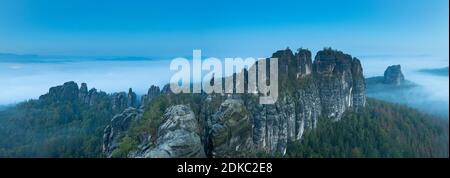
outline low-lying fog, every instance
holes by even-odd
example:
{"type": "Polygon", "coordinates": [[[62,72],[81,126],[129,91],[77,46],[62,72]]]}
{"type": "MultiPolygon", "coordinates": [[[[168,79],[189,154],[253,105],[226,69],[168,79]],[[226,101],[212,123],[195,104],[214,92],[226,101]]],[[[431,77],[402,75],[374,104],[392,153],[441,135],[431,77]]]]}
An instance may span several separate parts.
{"type": "Polygon", "coordinates": [[[406,80],[412,81],[420,86],[411,89],[403,90],[399,94],[398,91],[388,91],[380,92],[375,95],[368,95],[370,96],[400,103],[405,104],[425,112],[435,115],[448,118],[449,112],[449,76],[435,75],[419,71],[422,69],[440,69],[449,65],[448,59],[438,58],[427,56],[411,56],[409,57],[367,57],[361,58],[365,77],[382,76],[385,70],[389,65],[400,64],[401,68],[406,80]]]}
{"type": "MultiPolygon", "coordinates": [[[[89,88],[93,87],[106,92],[127,91],[130,87],[139,94],[146,93],[149,86],[153,84],[161,86],[168,82],[172,73],[169,69],[170,60],[128,60],[124,61],[84,60],[77,62],[70,61],[62,62],[26,62],[0,61],[0,105],[6,105],[19,102],[33,98],[37,98],[48,91],[49,87],[59,85],[67,81],[74,81],[78,83],[86,82],[89,88]]],[[[400,64],[406,79],[414,82],[422,86],[424,91],[428,95],[410,95],[411,101],[426,101],[426,107],[442,107],[442,103],[446,104],[447,112],[448,117],[449,80],[448,76],[438,76],[420,72],[417,70],[428,68],[441,68],[449,65],[448,59],[444,59],[426,56],[398,57],[391,57],[387,56],[379,57],[362,56],[361,59],[364,71],[365,77],[381,76],[388,65],[400,64]],[[436,106],[430,105],[430,103],[436,103],[436,106]]]]}

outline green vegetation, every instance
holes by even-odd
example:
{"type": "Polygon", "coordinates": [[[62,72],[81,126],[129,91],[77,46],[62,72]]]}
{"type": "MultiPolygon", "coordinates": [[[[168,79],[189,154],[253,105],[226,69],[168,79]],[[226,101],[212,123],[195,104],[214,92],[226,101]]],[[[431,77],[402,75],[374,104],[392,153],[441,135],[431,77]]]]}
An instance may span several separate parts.
{"type": "MultiPolygon", "coordinates": [[[[127,135],[122,138],[118,150],[119,153],[127,153],[127,150],[133,150],[137,148],[137,144],[129,144],[132,143],[139,143],[140,139],[142,135],[150,135],[153,142],[156,141],[156,135],[159,127],[163,121],[163,115],[166,109],[173,105],[182,104],[190,106],[194,112],[198,113],[200,111],[199,104],[201,100],[201,95],[195,94],[187,94],[175,95],[172,94],[168,95],[162,95],[156,98],[151,103],[144,111],[143,118],[137,121],[132,123],[132,124],[127,132],[127,135]],[[133,145],[130,147],[126,146],[128,145],[133,145]]],[[[121,154],[116,154],[112,156],[122,157],[124,156],[121,154]]]]}
{"type": "Polygon", "coordinates": [[[321,118],[316,129],[305,133],[304,139],[298,142],[289,143],[286,157],[449,157],[449,126],[448,121],[445,121],[425,115],[407,107],[371,99],[368,99],[368,105],[361,113],[347,113],[339,122],[333,122],[328,119],[321,118]]]}
{"type": "Polygon", "coordinates": [[[48,98],[40,100],[31,100],[5,110],[0,112],[0,157],[102,157],[101,149],[103,130],[113,116],[113,112],[109,110],[109,104],[106,99],[107,95],[103,95],[104,99],[91,106],[77,100],[63,100],[55,101],[48,98]]]}
{"type": "MultiPolygon", "coordinates": [[[[320,118],[317,128],[305,133],[302,140],[289,143],[286,155],[274,155],[256,150],[250,150],[235,154],[236,157],[448,157],[449,153],[449,125],[448,120],[437,119],[433,117],[404,106],[380,101],[368,98],[367,108],[358,113],[347,112],[340,121],[334,122],[325,118],[320,118]]],[[[77,100],[55,100],[46,98],[39,100],[31,100],[6,109],[0,112],[0,157],[104,157],[101,150],[103,131],[113,115],[106,95],[100,95],[105,99],[99,99],[95,105],[89,105],[77,100]]],[[[158,96],[146,109],[142,119],[132,123],[131,127],[121,139],[119,146],[113,153],[113,157],[124,157],[132,151],[136,150],[143,137],[141,136],[150,135],[154,142],[159,125],[163,122],[163,114],[169,106],[180,104],[188,105],[192,108],[200,124],[205,125],[202,113],[216,111],[226,96],[216,95],[211,95],[212,99],[209,103],[201,105],[201,101],[205,100],[206,95],[198,94],[187,94],[175,95],[171,94],[158,96]]],[[[251,129],[251,125],[242,125],[242,129],[234,130],[233,134],[247,134],[251,129]]],[[[247,104],[255,103],[254,98],[243,95],[242,97],[247,104]]]]}
{"type": "Polygon", "coordinates": [[[442,76],[449,76],[449,67],[443,67],[445,68],[430,69],[426,69],[418,70],[421,72],[428,73],[433,75],[442,76]]]}

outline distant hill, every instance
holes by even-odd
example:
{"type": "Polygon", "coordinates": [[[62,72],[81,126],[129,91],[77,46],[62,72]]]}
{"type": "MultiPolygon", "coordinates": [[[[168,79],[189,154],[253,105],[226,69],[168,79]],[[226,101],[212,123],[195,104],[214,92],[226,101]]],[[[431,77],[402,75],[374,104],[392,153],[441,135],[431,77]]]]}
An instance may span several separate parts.
{"type": "Polygon", "coordinates": [[[429,69],[425,69],[420,70],[418,71],[422,72],[434,75],[443,76],[449,76],[449,67],[445,67],[443,68],[429,69]]]}
{"type": "MultiPolygon", "coordinates": [[[[66,82],[62,85],[50,88],[48,92],[37,99],[23,102],[0,112],[0,157],[201,157],[219,158],[224,157],[448,157],[448,121],[439,119],[402,105],[366,98],[366,86],[360,61],[348,54],[328,48],[318,52],[313,62],[311,51],[299,48],[295,53],[288,48],[273,53],[272,58],[278,58],[279,84],[279,97],[274,104],[260,104],[257,94],[236,94],[224,95],[215,93],[209,94],[204,93],[176,94],[171,91],[169,85],[162,87],[152,86],[139,102],[136,95],[131,89],[127,92],[109,94],[93,89],[88,90],[86,83],[66,82]]],[[[382,85],[390,85],[401,87],[406,85],[399,66],[394,66],[387,71],[382,81],[382,85]]],[[[237,74],[243,76],[244,81],[235,85],[249,85],[247,69],[237,74]]]]}
{"type": "Polygon", "coordinates": [[[403,104],[416,109],[423,112],[444,118],[449,118],[448,110],[449,104],[445,101],[437,101],[430,98],[430,93],[421,86],[413,82],[406,79],[401,72],[401,68],[398,64],[387,68],[383,76],[378,76],[374,77],[366,78],[366,96],[378,99],[395,103],[403,104]]]}

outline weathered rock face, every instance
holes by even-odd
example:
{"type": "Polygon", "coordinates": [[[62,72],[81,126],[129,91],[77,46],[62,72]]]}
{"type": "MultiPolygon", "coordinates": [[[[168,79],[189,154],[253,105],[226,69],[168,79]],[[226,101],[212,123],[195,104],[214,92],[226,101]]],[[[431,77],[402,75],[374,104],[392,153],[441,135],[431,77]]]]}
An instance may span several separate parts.
{"type": "MultiPolygon", "coordinates": [[[[80,88],[78,88],[78,84],[72,81],[71,82],[67,82],[62,85],[50,88],[49,93],[40,96],[41,101],[58,103],[59,102],[71,102],[75,104],[86,104],[92,106],[99,104],[105,104],[110,105],[110,109],[117,107],[113,103],[121,97],[114,97],[122,94],[115,94],[109,95],[104,92],[100,92],[93,88],[88,91],[88,87],[87,87],[86,83],[82,83],[80,88]]],[[[127,106],[126,102],[125,104],[121,104],[121,106],[114,110],[114,113],[123,111],[127,106]]],[[[127,98],[126,96],[123,98],[127,98]]]]}
{"type": "Polygon", "coordinates": [[[242,155],[250,149],[252,148],[252,126],[249,114],[242,100],[238,99],[227,99],[222,103],[217,112],[213,115],[207,124],[208,130],[208,143],[211,149],[207,152],[212,157],[236,157],[242,154],[242,155]]]}
{"type": "Polygon", "coordinates": [[[298,68],[294,67],[293,69],[292,65],[294,62],[294,55],[290,49],[288,48],[284,50],[280,50],[274,53],[273,52],[272,58],[278,58],[278,75],[281,76],[286,75],[291,72],[292,73],[296,71],[297,71],[298,68]]]}
{"type": "Polygon", "coordinates": [[[76,101],[76,100],[78,97],[79,89],[77,83],[76,83],[72,81],[71,82],[67,82],[62,85],[50,88],[48,93],[44,95],[40,96],[39,100],[40,99],[48,101],[63,102],[72,101],[70,102],[76,101]]]}
{"type": "Polygon", "coordinates": [[[100,92],[93,88],[88,91],[87,83],[82,83],[80,88],[78,88],[78,84],[72,81],[71,82],[67,82],[62,85],[50,88],[49,92],[46,94],[39,97],[44,101],[53,102],[63,102],[82,103],[90,105],[88,106],[93,106],[97,104],[108,104],[113,113],[120,113],[125,109],[129,107],[137,107],[136,94],[130,89],[128,95],[124,92],[118,93],[114,93],[110,95],[104,92],[100,92]]]}
{"type": "Polygon", "coordinates": [[[118,92],[120,93],[115,93],[111,96],[112,104],[112,109],[116,111],[118,111],[122,110],[122,109],[127,107],[127,94],[124,92],[118,92]]]}
{"type": "MultiPolygon", "coordinates": [[[[365,86],[362,68],[359,60],[341,52],[329,49],[318,52],[315,63],[311,62],[311,54],[308,50],[300,49],[294,55],[290,49],[277,51],[271,58],[278,58],[279,64],[279,83],[281,95],[276,103],[272,105],[260,105],[255,97],[247,97],[243,99],[244,105],[236,104],[230,110],[231,103],[238,103],[239,100],[229,99],[223,100],[215,95],[206,96],[204,109],[201,113],[201,120],[206,120],[209,124],[218,123],[217,118],[223,118],[226,113],[231,113],[241,110],[241,118],[251,118],[252,132],[247,136],[252,138],[252,146],[258,150],[262,150],[269,153],[285,153],[289,141],[301,139],[305,131],[316,128],[318,117],[322,115],[331,119],[339,120],[344,112],[350,110],[357,110],[365,105],[365,86]],[[210,103],[222,102],[221,106],[216,108],[210,103]]],[[[225,134],[213,134],[218,132],[210,131],[205,135],[210,139],[205,149],[212,151],[211,157],[227,157],[234,149],[223,138],[225,134]]],[[[240,140],[244,138],[227,134],[231,140],[240,140]]],[[[220,122],[216,125],[228,125],[220,122]]]]}
{"type": "Polygon", "coordinates": [[[162,88],[161,93],[162,94],[167,94],[165,95],[169,94],[172,94],[173,93],[170,88],[170,86],[171,85],[167,84],[162,88]]]}
{"type": "Polygon", "coordinates": [[[149,89],[147,93],[148,94],[143,95],[141,99],[141,105],[142,109],[144,107],[152,101],[161,94],[160,88],[157,86],[152,85],[149,89]]]}
{"type": "Polygon", "coordinates": [[[295,60],[297,63],[297,74],[296,76],[297,78],[306,76],[312,73],[312,67],[311,52],[308,50],[300,48],[296,54],[295,55],[295,60]]]}
{"type": "Polygon", "coordinates": [[[104,131],[103,140],[103,144],[102,148],[104,153],[109,157],[110,157],[114,156],[112,154],[114,150],[118,147],[120,139],[123,135],[128,129],[133,121],[136,121],[142,118],[142,110],[136,109],[131,107],[126,109],[121,113],[116,115],[115,115],[113,119],[111,120],[111,124],[106,127],[104,131]]]}
{"type": "Polygon", "coordinates": [[[260,149],[270,153],[277,152],[285,152],[288,139],[288,137],[294,137],[295,133],[296,118],[295,113],[295,103],[291,97],[283,97],[279,98],[278,102],[273,105],[261,105],[257,104],[257,107],[251,109],[253,115],[254,129],[254,138],[253,140],[258,149],[260,149]]]}
{"type": "Polygon", "coordinates": [[[382,81],[386,84],[394,85],[398,86],[404,83],[405,79],[403,73],[402,75],[401,66],[399,65],[392,65],[387,68],[384,73],[384,81],[382,81]]]}
{"type": "Polygon", "coordinates": [[[130,88],[128,93],[122,92],[117,93],[113,93],[111,96],[112,107],[113,111],[117,111],[120,112],[129,107],[137,107],[137,102],[136,98],[137,98],[136,94],[133,92],[131,88],[130,88]]]}
{"type": "Polygon", "coordinates": [[[88,88],[86,83],[82,83],[80,88],[79,91],[79,98],[82,102],[86,102],[85,100],[88,96],[89,92],[88,94],[88,88]]]}
{"type": "MultiPolygon", "coordinates": [[[[327,49],[318,52],[313,63],[310,50],[300,49],[294,54],[290,49],[276,51],[271,58],[278,58],[278,73],[279,97],[275,104],[265,105],[259,104],[258,96],[254,94],[234,94],[230,95],[210,94],[200,94],[202,101],[194,104],[193,108],[199,108],[197,119],[187,106],[178,106],[167,110],[165,117],[166,122],[179,122],[177,118],[185,118],[181,120],[193,120],[191,125],[197,125],[197,130],[193,128],[183,131],[184,135],[179,134],[180,130],[178,127],[173,127],[171,132],[160,131],[168,128],[166,123],[162,125],[158,132],[158,140],[155,146],[147,150],[142,150],[136,157],[179,157],[194,156],[223,157],[238,157],[242,154],[253,154],[260,151],[271,154],[285,154],[288,142],[301,139],[305,131],[316,128],[319,116],[339,121],[345,111],[357,111],[366,105],[365,92],[365,82],[361,65],[359,60],[339,51],[327,49]],[[182,145],[183,150],[176,150],[173,145],[182,145]],[[194,143],[202,145],[203,152],[194,143]],[[175,112],[177,109],[184,112],[175,112]],[[202,152],[207,155],[197,154],[202,152]]],[[[162,91],[155,87],[151,88],[143,101],[151,102],[153,97],[163,97],[172,94],[167,84],[162,91]]],[[[249,84],[246,79],[244,85],[249,84]]]]}
{"type": "Polygon", "coordinates": [[[130,107],[137,107],[137,96],[132,90],[132,88],[130,88],[127,96],[127,106],[130,107]]]}
{"type": "Polygon", "coordinates": [[[202,143],[201,142],[198,123],[193,111],[189,107],[182,105],[177,105],[168,108],[163,116],[164,120],[158,129],[157,138],[155,145],[142,153],[138,154],[137,153],[138,157],[157,158],[167,158],[174,157],[172,158],[193,157],[206,157],[205,154],[202,143]]]}
{"type": "Polygon", "coordinates": [[[108,103],[109,104],[111,104],[111,101],[107,94],[104,92],[99,92],[94,88],[93,88],[88,91],[88,95],[85,96],[83,100],[84,102],[85,103],[91,106],[93,106],[98,103],[104,101],[108,103]],[[108,99],[105,99],[106,98],[108,99]]]}
{"type": "Polygon", "coordinates": [[[358,111],[362,109],[365,106],[366,102],[366,90],[365,92],[366,86],[365,79],[363,75],[363,71],[362,66],[359,60],[355,58],[353,62],[352,63],[352,68],[351,70],[352,72],[353,86],[351,94],[352,94],[353,98],[352,97],[353,103],[353,109],[354,111],[358,111]]]}
{"type": "Polygon", "coordinates": [[[330,49],[325,49],[317,53],[313,66],[313,73],[315,81],[319,90],[323,114],[328,117],[337,120],[339,120],[344,112],[350,108],[358,108],[365,105],[364,86],[364,79],[359,60],[341,52],[330,49]],[[357,103],[353,103],[353,101],[357,101],[357,103]]]}
{"type": "Polygon", "coordinates": [[[300,140],[302,137],[304,132],[308,130],[312,129],[316,127],[318,118],[322,112],[322,108],[321,101],[319,95],[319,91],[317,90],[317,86],[315,82],[314,83],[311,77],[309,80],[304,81],[304,88],[299,89],[294,98],[295,104],[295,111],[296,117],[295,126],[290,126],[295,128],[295,133],[291,139],[292,140],[300,140]]]}

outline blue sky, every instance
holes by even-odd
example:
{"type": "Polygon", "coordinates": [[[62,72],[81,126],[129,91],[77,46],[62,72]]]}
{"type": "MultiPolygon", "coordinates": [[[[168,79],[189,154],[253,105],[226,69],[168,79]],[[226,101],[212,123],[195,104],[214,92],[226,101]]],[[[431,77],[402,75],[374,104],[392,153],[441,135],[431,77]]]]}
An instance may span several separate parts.
{"type": "Polygon", "coordinates": [[[202,49],[204,55],[222,57],[247,56],[257,57],[268,56],[275,50],[289,46],[293,48],[303,47],[315,50],[330,46],[358,56],[371,55],[430,55],[448,59],[449,35],[449,0],[344,0],[336,1],[326,0],[302,1],[298,0],[286,1],[282,0],[270,1],[261,0],[235,1],[217,1],[205,0],[181,1],[167,0],[163,1],[125,0],[95,0],[0,0],[0,52],[52,55],[147,56],[161,57],[190,56],[193,49],[202,49]]]}

